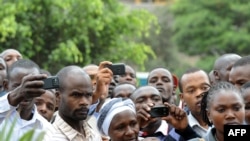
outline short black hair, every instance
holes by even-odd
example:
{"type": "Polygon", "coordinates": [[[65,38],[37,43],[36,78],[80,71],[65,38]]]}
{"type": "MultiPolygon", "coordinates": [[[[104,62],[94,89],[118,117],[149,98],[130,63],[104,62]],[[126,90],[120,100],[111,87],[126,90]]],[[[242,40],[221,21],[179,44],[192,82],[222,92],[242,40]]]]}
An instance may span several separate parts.
{"type": "Polygon", "coordinates": [[[182,94],[183,91],[182,84],[182,77],[186,74],[195,73],[193,72],[204,71],[198,68],[190,68],[186,70],[182,75],[179,80],[179,90],[182,94]]]}
{"type": "Polygon", "coordinates": [[[233,67],[245,66],[246,65],[250,64],[250,55],[246,56],[244,56],[234,63],[233,67]]]}
{"type": "Polygon", "coordinates": [[[206,92],[204,92],[204,96],[202,97],[201,104],[201,112],[202,118],[204,121],[205,122],[210,126],[213,124],[210,122],[206,112],[209,107],[210,107],[211,101],[213,101],[214,96],[218,94],[220,91],[227,90],[235,92],[239,94],[239,95],[242,99],[242,103],[243,101],[243,99],[241,93],[241,91],[231,83],[226,81],[220,81],[214,85],[206,92]]]}
{"type": "Polygon", "coordinates": [[[67,66],[63,68],[60,70],[59,71],[56,75],[58,78],[60,82],[59,84],[60,86],[59,85],[59,90],[63,90],[62,89],[64,86],[65,78],[71,73],[80,73],[85,76],[85,74],[88,78],[89,76],[81,67],[74,65],[69,65],[71,66],[67,66]]]}
{"type": "Polygon", "coordinates": [[[8,80],[10,77],[10,73],[16,68],[23,68],[28,69],[37,68],[39,72],[40,70],[40,69],[39,65],[34,62],[34,61],[27,59],[21,59],[16,61],[8,68],[7,72],[7,76],[8,80]]]}

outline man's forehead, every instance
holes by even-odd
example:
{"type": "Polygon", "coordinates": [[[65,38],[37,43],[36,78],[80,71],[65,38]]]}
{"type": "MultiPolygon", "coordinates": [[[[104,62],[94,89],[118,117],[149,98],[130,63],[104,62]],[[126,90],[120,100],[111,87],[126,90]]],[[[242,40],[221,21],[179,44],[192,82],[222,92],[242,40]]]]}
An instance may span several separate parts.
{"type": "Polygon", "coordinates": [[[30,68],[16,67],[17,68],[13,68],[13,69],[10,73],[10,75],[14,75],[27,74],[25,75],[32,74],[39,74],[40,73],[38,68],[33,67],[35,68],[30,68]]]}
{"type": "Polygon", "coordinates": [[[133,95],[134,95],[134,97],[138,98],[139,97],[150,96],[155,95],[159,95],[160,97],[160,95],[159,91],[155,88],[149,87],[145,87],[140,89],[136,91],[135,91],[133,95]]]}
{"type": "Polygon", "coordinates": [[[88,74],[91,75],[95,75],[98,71],[98,66],[92,65],[91,66],[87,66],[82,69],[88,74]]]}
{"type": "Polygon", "coordinates": [[[198,72],[188,73],[183,75],[181,81],[182,81],[182,85],[186,85],[193,80],[196,79],[203,81],[204,79],[205,82],[209,82],[209,78],[207,74],[205,72],[201,71],[196,71],[198,72]]]}
{"type": "Polygon", "coordinates": [[[9,49],[7,50],[3,52],[2,52],[1,56],[5,57],[9,55],[16,54],[20,56],[22,55],[16,50],[12,49],[9,49]]]}

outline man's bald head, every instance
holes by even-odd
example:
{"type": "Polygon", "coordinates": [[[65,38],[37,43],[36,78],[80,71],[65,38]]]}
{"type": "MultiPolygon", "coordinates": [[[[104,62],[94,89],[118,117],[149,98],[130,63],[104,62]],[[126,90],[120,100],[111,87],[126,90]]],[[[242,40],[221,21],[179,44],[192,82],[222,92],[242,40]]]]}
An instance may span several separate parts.
{"type": "Polygon", "coordinates": [[[233,64],[241,58],[241,56],[237,54],[233,53],[227,53],[229,54],[224,54],[218,58],[216,60],[214,64],[214,69],[213,67],[214,72],[214,76],[216,81],[229,81],[229,72],[230,72],[233,65],[233,64]]]}

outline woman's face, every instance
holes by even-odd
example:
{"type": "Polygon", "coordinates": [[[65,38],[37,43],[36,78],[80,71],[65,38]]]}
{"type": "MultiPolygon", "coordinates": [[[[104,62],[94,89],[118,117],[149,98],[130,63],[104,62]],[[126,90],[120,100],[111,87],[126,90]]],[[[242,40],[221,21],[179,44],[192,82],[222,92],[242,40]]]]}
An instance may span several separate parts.
{"type": "Polygon", "coordinates": [[[220,91],[220,92],[214,95],[210,102],[210,106],[208,110],[208,116],[219,133],[224,133],[224,125],[239,125],[244,123],[245,113],[244,105],[243,101],[238,93],[230,91],[220,91]]]}
{"type": "Polygon", "coordinates": [[[131,112],[133,111],[125,110],[127,111],[124,111],[115,115],[112,120],[110,124],[109,130],[108,132],[110,137],[112,141],[138,141],[139,125],[137,121],[135,113],[131,112]]]}
{"type": "Polygon", "coordinates": [[[247,124],[250,124],[250,88],[246,88],[248,89],[244,90],[243,95],[243,97],[245,105],[245,120],[247,124]]]}

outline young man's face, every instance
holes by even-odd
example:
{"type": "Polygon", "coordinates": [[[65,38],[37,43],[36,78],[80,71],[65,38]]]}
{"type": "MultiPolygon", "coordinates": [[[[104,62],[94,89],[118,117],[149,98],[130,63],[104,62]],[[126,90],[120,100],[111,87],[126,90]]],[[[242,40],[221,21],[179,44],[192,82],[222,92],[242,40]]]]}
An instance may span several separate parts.
{"type": "Polygon", "coordinates": [[[51,120],[55,111],[56,103],[56,98],[55,93],[49,90],[45,90],[47,91],[39,97],[36,97],[35,99],[35,103],[37,107],[38,111],[43,117],[49,121],[51,120]]]}
{"type": "Polygon", "coordinates": [[[203,93],[209,90],[210,86],[209,78],[205,72],[200,70],[192,73],[184,74],[182,77],[181,81],[183,92],[181,95],[181,99],[184,101],[191,112],[192,114],[196,115],[200,115],[201,100],[203,96],[203,93]]]}
{"type": "Polygon", "coordinates": [[[136,80],[137,82],[136,77],[136,73],[134,69],[129,66],[126,65],[125,68],[125,74],[123,75],[119,75],[117,78],[119,84],[126,83],[127,83],[131,84],[135,86],[137,85],[136,82],[137,84],[136,80]]]}
{"type": "Polygon", "coordinates": [[[152,86],[146,86],[142,88],[139,89],[141,90],[136,90],[132,95],[130,98],[134,101],[136,108],[137,112],[144,104],[149,104],[153,103],[155,105],[161,105],[163,104],[161,95],[160,94],[158,90],[152,86]]]}
{"type": "Polygon", "coordinates": [[[241,66],[233,67],[231,71],[230,72],[229,77],[229,81],[237,87],[239,88],[248,81],[250,81],[250,75],[249,68],[250,70],[250,65],[243,65],[245,66],[241,66]]]}
{"type": "Polygon", "coordinates": [[[167,70],[161,68],[153,70],[149,75],[148,80],[148,85],[149,85],[153,86],[158,89],[159,93],[160,92],[164,102],[169,102],[173,93],[173,83],[172,74],[167,70]]]}
{"type": "Polygon", "coordinates": [[[68,118],[76,120],[84,120],[86,119],[90,104],[92,103],[92,99],[93,89],[91,81],[89,77],[90,76],[84,75],[81,73],[77,73],[73,74],[68,74],[64,80],[63,87],[60,91],[59,98],[60,96],[59,102],[60,100],[59,109],[59,113],[66,118],[68,118]]]}

